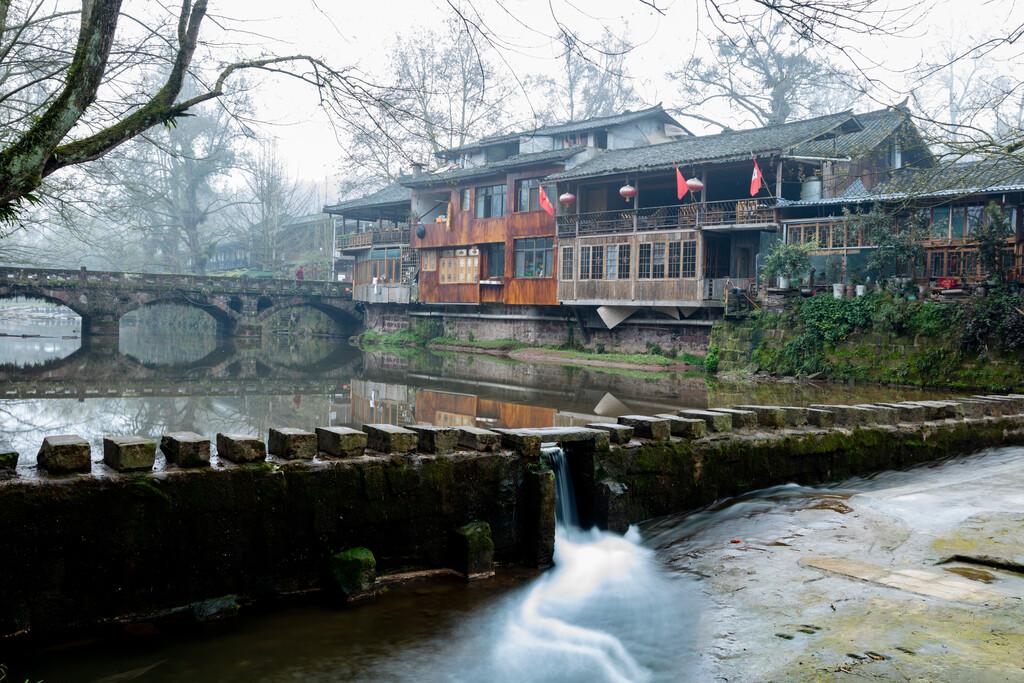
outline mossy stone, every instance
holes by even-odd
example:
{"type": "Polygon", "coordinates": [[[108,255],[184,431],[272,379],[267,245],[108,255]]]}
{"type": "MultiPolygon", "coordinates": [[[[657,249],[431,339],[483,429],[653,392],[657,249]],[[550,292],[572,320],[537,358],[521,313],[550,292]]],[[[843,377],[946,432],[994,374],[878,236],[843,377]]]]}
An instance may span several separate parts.
{"type": "Polygon", "coordinates": [[[490,526],[487,522],[477,521],[464,525],[456,530],[456,541],[455,548],[457,555],[455,559],[456,569],[464,574],[467,579],[475,579],[493,575],[494,571],[493,557],[494,553],[494,546],[491,534],[490,526]]]}
{"type": "Polygon", "coordinates": [[[344,551],[338,552],[331,556],[330,567],[330,574],[335,586],[349,599],[372,591],[376,577],[376,560],[372,552],[364,547],[357,547],[344,551]]]}
{"type": "Polygon", "coordinates": [[[131,435],[127,436],[112,436],[103,438],[104,463],[119,472],[138,471],[152,469],[155,462],[156,442],[139,436],[131,435]]]}
{"type": "Polygon", "coordinates": [[[363,455],[367,446],[367,433],[344,427],[318,427],[314,430],[317,437],[317,448],[320,454],[335,458],[351,458],[363,455]]]}
{"type": "Polygon", "coordinates": [[[216,438],[218,456],[231,462],[241,464],[266,460],[266,449],[263,440],[258,437],[243,434],[225,433],[217,433],[216,438]]]}
{"type": "Polygon", "coordinates": [[[37,457],[38,466],[50,474],[64,474],[89,471],[91,466],[90,457],[90,447],[89,442],[77,435],[59,435],[45,437],[37,457]]]}

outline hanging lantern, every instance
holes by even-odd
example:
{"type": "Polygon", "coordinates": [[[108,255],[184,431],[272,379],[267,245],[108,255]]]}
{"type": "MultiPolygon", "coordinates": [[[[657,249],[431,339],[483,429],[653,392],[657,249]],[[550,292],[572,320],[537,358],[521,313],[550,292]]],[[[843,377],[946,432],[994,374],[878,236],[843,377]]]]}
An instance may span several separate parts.
{"type": "Polygon", "coordinates": [[[686,184],[690,191],[695,193],[703,190],[705,186],[703,182],[696,178],[691,178],[686,181],[686,184]]]}
{"type": "Polygon", "coordinates": [[[619,192],[621,196],[626,199],[627,204],[634,197],[637,195],[637,190],[634,186],[630,185],[627,180],[627,183],[620,188],[619,192]]]}
{"type": "Polygon", "coordinates": [[[426,231],[425,227],[420,223],[416,228],[416,235],[418,239],[423,239],[426,235],[426,231]]]}
{"type": "Polygon", "coordinates": [[[571,205],[575,204],[577,199],[575,195],[569,192],[561,194],[559,198],[559,202],[565,205],[571,205]]]}

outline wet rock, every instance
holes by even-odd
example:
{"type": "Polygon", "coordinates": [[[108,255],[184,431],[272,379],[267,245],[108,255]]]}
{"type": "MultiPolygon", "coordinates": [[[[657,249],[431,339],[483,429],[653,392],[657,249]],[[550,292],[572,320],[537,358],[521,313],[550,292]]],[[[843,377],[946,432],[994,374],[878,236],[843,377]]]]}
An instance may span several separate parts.
{"type": "Polygon", "coordinates": [[[77,435],[59,435],[45,437],[37,457],[38,466],[50,474],[64,474],[90,471],[91,466],[90,457],[90,443],[77,435]]]}
{"type": "Polygon", "coordinates": [[[15,475],[19,458],[19,454],[15,451],[0,448],[0,478],[7,478],[15,475]]]}
{"type": "Polygon", "coordinates": [[[364,424],[362,429],[367,435],[367,448],[383,453],[406,453],[416,449],[418,442],[418,436],[416,432],[389,424],[364,424]]]}
{"type": "Polygon", "coordinates": [[[634,430],[631,426],[608,423],[594,423],[587,425],[587,428],[608,431],[610,443],[628,443],[632,438],[634,430]]]}
{"type": "Polygon", "coordinates": [[[634,428],[634,437],[657,440],[669,440],[671,433],[671,429],[667,420],[659,418],[655,418],[647,416],[631,415],[617,417],[617,423],[634,428]]]}
{"type": "Polygon", "coordinates": [[[334,458],[351,458],[363,455],[367,446],[367,433],[346,427],[318,427],[314,430],[317,437],[317,447],[319,454],[334,458]]]}
{"type": "Polygon", "coordinates": [[[732,431],[732,417],[728,414],[706,410],[692,409],[684,409],[676,412],[678,417],[689,419],[703,420],[706,424],[707,430],[713,432],[728,432],[732,431]]]}
{"type": "Polygon", "coordinates": [[[547,567],[552,564],[556,521],[556,488],[554,472],[550,469],[537,469],[529,468],[524,476],[524,489],[527,514],[530,520],[527,526],[527,546],[529,550],[524,557],[536,567],[547,567]]]}
{"type": "Polygon", "coordinates": [[[836,414],[828,410],[809,408],[807,412],[808,425],[824,428],[831,428],[835,426],[836,414]]]}
{"type": "Polygon", "coordinates": [[[770,428],[781,428],[785,426],[786,422],[786,417],[785,412],[781,407],[777,406],[743,405],[735,405],[733,409],[753,411],[757,416],[759,426],[770,428]]]}
{"type": "Polygon", "coordinates": [[[152,469],[155,460],[156,442],[139,436],[131,435],[127,436],[103,437],[103,458],[106,465],[120,472],[148,470],[152,469]]]}
{"type": "Polygon", "coordinates": [[[693,439],[704,437],[707,432],[707,424],[705,420],[701,419],[679,417],[675,415],[667,414],[659,414],[655,416],[664,419],[669,422],[671,434],[678,437],[693,439]]]}
{"type": "Polygon", "coordinates": [[[160,448],[169,463],[186,468],[208,466],[210,462],[210,441],[200,435],[193,432],[175,432],[162,435],[160,443],[160,448]]]}
{"type": "Polygon", "coordinates": [[[532,459],[540,459],[542,438],[532,430],[495,429],[494,432],[500,434],[502,447],[510,449],[514,451],[521,456],[532,459]]]}
{"type": "Polygon", "coordinates": [[[376,561],[372,552],[364,547],[357,547],[331,555],[330,566],[330,575],[334,585],[347,599],[352,600],[372,594],[376,577],[376,561]]]}
{"type": "Polygon", "coordinates": [[[732,416],[733,429],[756,429],[758,424],[757,415],[754,411],[729,408],[712,408],[708,410],[715,412],[720,412],[732,416]]]}
{"type": "Polygon", "coordinates": [[[455,537],[456,569],[465,575],[468,580],[478,579],[493,576],[494,572],[494,564],[493,559],[494,547],[488,522],[477,521],[465,525],[456,530],[455,537]]]}
{"type": "Polygon", "coordinates": [[[628,488],[625,484],[606,478],[599,483],[596,493],[596,522],[598,527],[615,533],[624,534],[628,529],[630,524],[628,488]]]}
{"type": "Polygon", "coordinates": [[[293,428],[269,428],[268,452],[272,455],[288,460],[303,459],[311,459],[317,454],[317,437],[315,433],[293,428]]]}
{"type": "Polygon", "coordinates": [[[218,456],[231,462],[239,464],[266,460],[266,450],[263,440],[255,436],[233,433],[217,433],[216,438],[218,456]]]}
{"type": "Polygon", "coordinates": [[[457,430],[459,435],[457,444],[461,447],[483,452],[490,451],[495,451],[500,448],[501,440],[500,435],[492,431],[475,427],[459,427],[457,430]]]}
{"type": "Polygon", "coordinates": [[[407,425],[408,430],[418,433],[418,449],[425,453],[449,453],[455,450],[458,444],[459,436],[459,431],[454,428],[441,427],[424,425],[407,425]]]}
{"type": "Polygon", "coordinates": [[[240,607],[237,595],[229,595],[193,603],[191,606],[194,619],[198,622],[203,623],[215,621],[220,621],[237,617],[240,607]]]}

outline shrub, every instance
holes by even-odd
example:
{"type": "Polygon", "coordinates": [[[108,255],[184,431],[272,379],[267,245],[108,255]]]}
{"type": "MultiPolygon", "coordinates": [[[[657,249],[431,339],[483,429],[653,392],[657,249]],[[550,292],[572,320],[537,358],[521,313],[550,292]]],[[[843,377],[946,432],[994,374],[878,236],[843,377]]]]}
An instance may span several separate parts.
{"type": "Polygon", "coordinates": [[[707,373],[713,374],[717,372],[719,364],[719,347],[713,343],[709,348],[703,362],[704,368],[707,373]]]}

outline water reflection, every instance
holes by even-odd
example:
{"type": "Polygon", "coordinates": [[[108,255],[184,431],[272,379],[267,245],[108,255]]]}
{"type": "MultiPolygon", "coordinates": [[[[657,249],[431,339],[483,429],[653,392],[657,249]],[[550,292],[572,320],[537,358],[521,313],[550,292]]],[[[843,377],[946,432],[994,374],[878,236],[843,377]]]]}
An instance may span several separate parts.
{"type": "Polygon", "coordinates": [[[69,309],[42,303],[31,303],[22,298],[0,302],[0,365],[32,366],[68,356],[80,348],[81,318],[69,309]]]}

